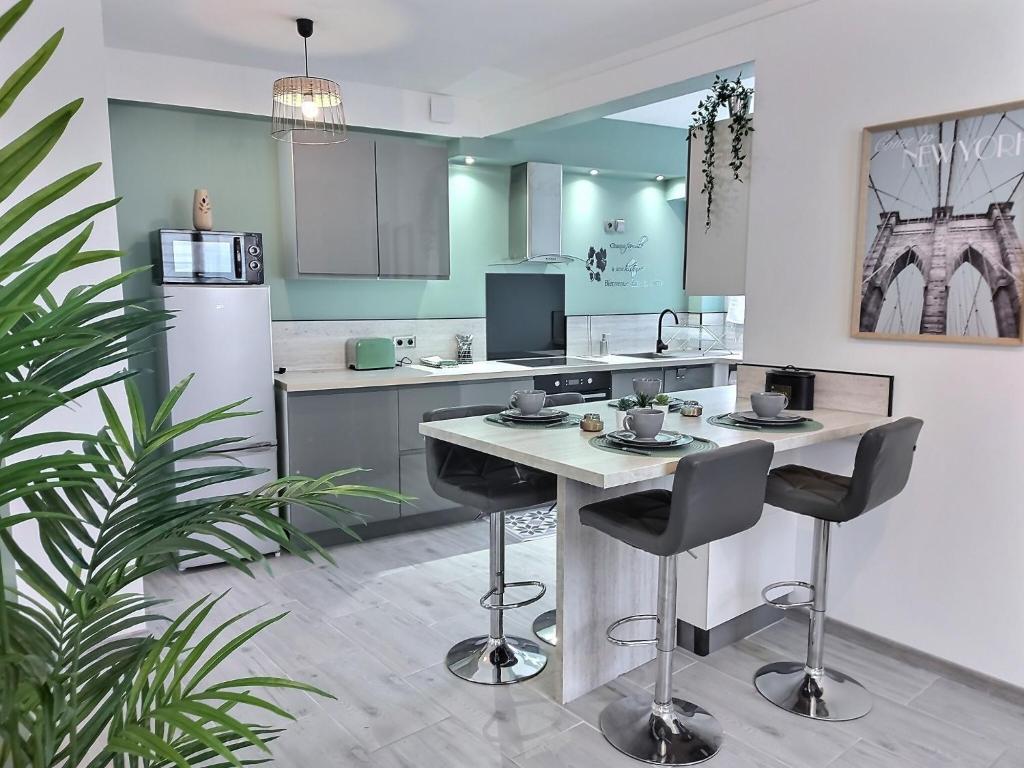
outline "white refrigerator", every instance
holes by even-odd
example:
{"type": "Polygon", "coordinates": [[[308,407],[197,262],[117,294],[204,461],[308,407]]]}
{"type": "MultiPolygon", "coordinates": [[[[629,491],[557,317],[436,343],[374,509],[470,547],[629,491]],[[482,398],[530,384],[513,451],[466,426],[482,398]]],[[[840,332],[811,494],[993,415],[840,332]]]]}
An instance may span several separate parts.
{"type": "MultiPolygon", "coordinates": [[[[259,412],[254,415],[218,421],[203,426],[178,439],[177,448],[225,437],[245,437],[244,441],[211,456],[176,463],[175,470],[204,466],[240,465],[266,471],[240,480],[215,485],[179,499],[239,493],[253,490],[278,477],[277,443],[274,394],[269,287],[261,285],[162,284],[155,289],[165,309],[175,312],[158,350],[158,395],[162,401],[172,387],[192,373],[193,380],[171,412],[172,423],[179,423],[230,402],[250,398],[239,410],[259,412]]],[[[267,555],[280,549],[277,544],[232,526],[231,532],[267,555]]],[[[185,561],[183,568],[220,562],[220,558],[206,555],[185,561]]]]}

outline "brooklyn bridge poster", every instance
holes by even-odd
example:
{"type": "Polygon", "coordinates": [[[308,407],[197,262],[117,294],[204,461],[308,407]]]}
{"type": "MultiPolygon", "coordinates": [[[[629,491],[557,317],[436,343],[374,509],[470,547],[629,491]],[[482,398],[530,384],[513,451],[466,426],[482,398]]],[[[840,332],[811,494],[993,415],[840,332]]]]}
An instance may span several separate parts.
{"type": "Polygon", "coordinates": [[[1024,290],[1024,254],[1021,246],[1024,184],[1024,103],[867,128],[864,132],[853,332],[858,337],[1002,344],[1022,343],[1021,295],[1024,290]]]}

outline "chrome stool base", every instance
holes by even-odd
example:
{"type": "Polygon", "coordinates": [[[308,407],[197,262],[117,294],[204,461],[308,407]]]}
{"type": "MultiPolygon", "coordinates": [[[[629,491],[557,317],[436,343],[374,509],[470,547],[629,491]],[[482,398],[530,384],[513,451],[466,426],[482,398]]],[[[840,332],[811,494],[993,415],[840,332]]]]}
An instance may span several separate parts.
{"type": "Polygon", "coordinates": [[[501,685],[515,683],[532,678],[543,670],[547,662],[547,657],[536,643],[523,638],[507,636],[498,641],[487,636],[480,636],[461,641],[448,651],[445,662],[448,669],[459,678],[476,683],[490,685],[501,685]]]}
{"type": "Polygon", "coordinates": [[[600,729],[609,743],[622,753],[637,760],[658,765],[686,766],[701,763],[713,757],[720,749],[723,739],[723,730],[719,722],[703,708],[675,697],[671,705],[661,714],[649,695],[624,698],[606,707],[600,715],[600,729]]]}
{"type": "Polygon", "coordinates": [[[557,633],[557,617],[556,610],[550,610],[539,615],[534,621],[532,626],[532,630],[539,640],[549,645],[554,646],[558,646],[557,633]]]}
{"type": "Polygon", "coordinates": [[[807,674],[805,664],[797,662],[776,662],[762,667],[755,673],[754,683],[759,693],[770,702],[785,710],[811,719],[831,721],[846,721],[858,719],[868,714],[872,707],[871,695],[859,682],[835,670],[825,669],[823,687],[807,674]]]}

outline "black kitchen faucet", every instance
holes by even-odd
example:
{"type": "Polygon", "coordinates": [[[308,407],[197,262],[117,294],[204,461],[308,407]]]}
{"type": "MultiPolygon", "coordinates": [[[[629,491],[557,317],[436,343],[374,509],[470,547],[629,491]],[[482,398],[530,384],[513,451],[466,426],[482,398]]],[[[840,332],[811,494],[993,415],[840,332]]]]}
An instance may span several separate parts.
{"type": "Polygon", "coordinates": [[[678,317],[674,311],[670,309],[665,309],[660,313],[658,324],[658,336],[656,346],[656,353],[661,353],[668,350],[668,344],[662,340],[662,325],[666,314],[671,314],[675,320],[675,321],[678,326],[679,322],[678,317]]]}

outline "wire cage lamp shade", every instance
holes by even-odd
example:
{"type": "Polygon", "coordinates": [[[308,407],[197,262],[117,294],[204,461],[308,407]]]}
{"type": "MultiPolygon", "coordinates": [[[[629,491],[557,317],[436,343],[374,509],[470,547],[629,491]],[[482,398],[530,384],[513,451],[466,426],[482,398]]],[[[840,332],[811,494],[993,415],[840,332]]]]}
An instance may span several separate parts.
{"type": "Polygon", "coordinates": [[[329,79],[310,76],[308,70],[308,50],[306,42],[312,34],[313,21],[306,19],[297,19],[298,34],[303,37],[306,67],[305,75],[296,75],[279,78],[273,83],[272,117],[272,136],[276,139],[297,144],[328,144],[344,142],[347,138],[347,126],[341,89],[338,83],[329,79]]]}

